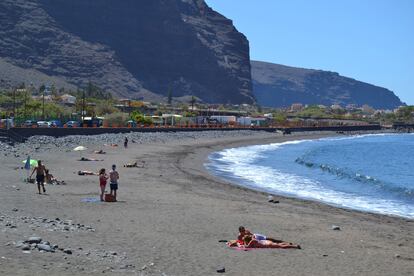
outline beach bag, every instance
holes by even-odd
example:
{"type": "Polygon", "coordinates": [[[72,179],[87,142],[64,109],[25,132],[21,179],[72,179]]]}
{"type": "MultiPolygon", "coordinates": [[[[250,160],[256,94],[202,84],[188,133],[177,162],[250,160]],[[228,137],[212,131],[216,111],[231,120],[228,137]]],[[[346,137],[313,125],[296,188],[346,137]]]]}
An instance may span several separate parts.
{"type": "Polygon", "coordinates": [[[109,194],[105,194],[104,200],[106,201],[104,202],[115,202],[115,197],[113,195],[109,194]]]}

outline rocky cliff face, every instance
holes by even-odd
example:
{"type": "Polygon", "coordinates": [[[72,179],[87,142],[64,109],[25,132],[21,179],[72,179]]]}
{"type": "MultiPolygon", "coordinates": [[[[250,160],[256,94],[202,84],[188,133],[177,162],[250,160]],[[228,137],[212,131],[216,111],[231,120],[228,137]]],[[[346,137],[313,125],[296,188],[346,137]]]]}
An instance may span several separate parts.
{"type": "Polygon", "coordinates": [[[322,104],[326,105],[339,104],[345,106],[348,104],[355,104],[359,106],[366,104],[378,109],[393,109],[403,104],[397,96],[390,90],[345,77],[341,76],[337,73],[317,70],[298,68],[263,62],[251,61],[254,94],[259,104],[264,106],[279,107],[287,107],[294,103],[311,104],[322,104]]]}
{"type": "Polygon", "coordinates": [[[249,52],[248,40],[234,28],[231,21],[211,9],[201,0],[65,0],[1,0],[0,5],[0,62],[1,68],[15,68],[9,74],[3,70],[0,83],[11,85],[22,80],[31,79],[35,85],[47,78],[64,86],[83,87],[89,80],[118,96],[135,98],[144,97],[148,100],[159,100],[171,90],[174,97],[194,95],[207,102],[236,103],[252,103],[249,52]],[[26,72],[30,73],[30,77],[22,77],[26,72]]]}

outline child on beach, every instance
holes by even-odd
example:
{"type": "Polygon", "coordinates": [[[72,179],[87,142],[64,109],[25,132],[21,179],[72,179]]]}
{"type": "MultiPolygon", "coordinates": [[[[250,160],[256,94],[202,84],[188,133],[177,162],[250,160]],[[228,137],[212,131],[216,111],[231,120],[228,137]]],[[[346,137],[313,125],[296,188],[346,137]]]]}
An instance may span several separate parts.
{"type": "Polygon", "coordinates": [[[104,195],[107,182],[108,178],[108,175],[106,173],[104,168],[102,168],[99,172],[99,180],[101,192],[100,196],[100,200],[103,201],[104,201],[104,195]]]}
{"type": "Polygon", "coordinates": [[[110,182],[110,194],[114,196],[115,201],[118,201],[116,200],[117,196],[118,184],[119,174],[116,170],[116,164],[112,165],[112,169],[109,174],[110,182]]]}

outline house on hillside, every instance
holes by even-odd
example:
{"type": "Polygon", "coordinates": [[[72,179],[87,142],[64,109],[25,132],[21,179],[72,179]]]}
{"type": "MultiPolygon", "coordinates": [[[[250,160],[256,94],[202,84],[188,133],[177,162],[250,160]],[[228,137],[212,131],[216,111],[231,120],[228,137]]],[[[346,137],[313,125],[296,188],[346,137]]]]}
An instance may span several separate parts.
{"type": "Polygon", "coordinates": [[[60,101],[62,104],[71,106],[75,105],[76,101],[76,97],[69,94],[65,94],[61,96],[60,97],[60,101]]]}
{"type": "Polygon", "coordinates": [[[299,103],[295,103],[291,105],[290,111],[295,112],[301,111],[303,108],[303,104],[299,103]]]}

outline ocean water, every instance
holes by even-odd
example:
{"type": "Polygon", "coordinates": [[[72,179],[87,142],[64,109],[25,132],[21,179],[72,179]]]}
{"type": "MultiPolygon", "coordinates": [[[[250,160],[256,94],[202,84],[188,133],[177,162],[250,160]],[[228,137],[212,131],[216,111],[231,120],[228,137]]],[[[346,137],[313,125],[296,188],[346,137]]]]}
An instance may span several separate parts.
{"type": "Polygon", "coordinates": [[[405,217],[414,219],[414,134],[380,134],[371,135],[298,141],[227,149],[210,155],[206,167],[210,172],[235,184],[270,193],[318,201],[336,206],[364,211],[405,217]]]}

